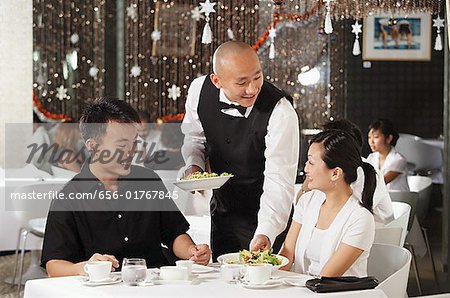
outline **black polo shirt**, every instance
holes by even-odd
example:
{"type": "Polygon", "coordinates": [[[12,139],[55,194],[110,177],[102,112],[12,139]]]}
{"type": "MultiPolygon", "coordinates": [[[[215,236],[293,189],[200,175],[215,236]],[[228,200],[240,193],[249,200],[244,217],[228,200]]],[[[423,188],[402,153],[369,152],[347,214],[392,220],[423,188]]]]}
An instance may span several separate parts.
{"type": "MultiPolygon", "coordinates": [[[[159,267],[166,263],[162,251],[161,244],[165,245],[171,250],[172,244],[176,237],[187,232],[190,226],[173,201],[165,199],[166,208],[163,210],[177,210],[175,211],[131,211],[115,208],[111,211],[78,211],[81,203],[86,208],[90,202],[80,201],[60,201],[54,200],[48,215],[41,261],[41,266],[45,267],[47,261],[54,259],[66,260],[75,263],[88,260],[95,253],[114,255],[119,260],[120,266],[123,258],[145,258],[149,267],[159,267]],[[167,204],[171,204],[168,209],[167,204]],[[76,208],[70,209],[71,206],[76,208]]],[[[118,193],[123,194],[138,191],[151,191],[155,189],[155,172],[138,166],[132,166],[130,174],[124,177],[119,177],[118,193]],[[144,178],[149,178],[150,182],[146,182],[144,178]],[[140,181],[137,185],[134,181],[140,181]]],[[[71,193],[98,193],[105,190],[103,184],[92,174],[87,163],[85,163],[80,173],[67,183],[61,192],[67,195],[71,193]]],[[[118,204],[117,201],[103,201],[102,204],[118,204]]],[[[161,181],[156,183],[160,189],[165,189],[161,181]]],[[[122,207],[128,202],[122,198],[122,207]]]]}

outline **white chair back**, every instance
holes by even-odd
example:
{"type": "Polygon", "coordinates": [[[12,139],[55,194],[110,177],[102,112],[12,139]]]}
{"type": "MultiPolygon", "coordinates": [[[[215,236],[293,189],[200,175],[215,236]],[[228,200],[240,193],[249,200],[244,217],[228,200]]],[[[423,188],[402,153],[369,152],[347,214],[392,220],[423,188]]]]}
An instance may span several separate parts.
{"type": "Polygon", "coordinates": [[[421,223],[425,218],[428,211],[429,205],[431,199],[432,191],[432,179],[428,177],[422,176],[407,176],[408,184],[411,192],[418,192],[419,198],[417,205],[416,212],[416,216],[421,223]]]}
{"type": "MultiPolygon", "coordinates": [[[[15,216],[19,219],[23,226],[29,225],[29,220],[37,218],[44,218],[47,216],[51,201],[49,198],[44,200],[20,200],[16,202],[11,201],[16,205],[15,210],[21,210],[19,211],[15,211],[15,216]]],[[[64,183],[47,183],[43,182],[43,183],[27,185],[23,185],[14,189],[14,193],[19,194],[27,194],[31,193],[40,194],[50,194],[51,191],[58,192],[64,187],[64,183]]]]}
{"type": "Polygon", "coordinates": [[[406,238],[409,219],[410,214],[411,210],[411,206],[409,204],[401,202],[394,202],[392,203],[394,214],[394,220],[385,225],[385,228],[401,228],[402,232],[399,245],[403,246],[406,238]]]}
{"type": "Polygon", "coordinates": [[[410,230],[416,213],[419,196],[417,192],[408,192],[390,191],[389,194],[391,198],[392,202],[400,202],[407,203],[411,208],[408,224],[408,231],[410,230]]]}
{"type": "Polygon", "coordinates": [[[380,284],[376,288],[382,290],[386,295],[389,298],[407,297],[406,292],[409,274],[410,265],[412,256],[409,251],[402,247],[384,244],[373,244],[368,260],[368,275],[376,277],[380,284]]]}
{"type": "Polygon", "coordinates": [[[399,138],[395,147],[396,151],[403,155],[405,157],[409,164],[414,164],[414,168],[412,170],[416,172],[426,172],[431,171],[441,170],[443,159],[442,153],[440,149],[424,142],[420,137],[413,136],[404,134],[400,134],[400,138],[399,138]]]}
{"type": "Polygon", "coordinates": [[[432,182],[432,179],[428,177],[424,176],[408,176],[407,178],[410,191],[417,192],[424,190],[430,186],[431,186],[432,182]]]}
{"type": "Polygon", "coordinates": [[[400,227],[380,227],[375,229],[375,238],[374,243],[384,244],[388,244],[397,246],[401,246],[400,245],[402,238],[402,233],[403,229],[400,227]]]}

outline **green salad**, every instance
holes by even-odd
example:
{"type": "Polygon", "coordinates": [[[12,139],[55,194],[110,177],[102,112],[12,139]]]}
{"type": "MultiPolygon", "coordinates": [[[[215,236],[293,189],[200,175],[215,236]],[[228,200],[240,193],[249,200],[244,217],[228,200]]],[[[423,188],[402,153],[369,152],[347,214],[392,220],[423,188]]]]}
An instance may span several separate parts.
{"type": "Polygon", "coordinates": [[[280,265],[283,261],[274,254],[272,249],[269,250],[267,250],[260,252],[251,252],[247,250],[241,250],[239,253],[239,261],[233,260],[227,260],[227,263],[250,264],[270,264],[275,266],[280,265]]]}
{"type": "MultiPolygon", "coordinates": [[[[186,180],[201,179],[206,178],[219,177],[219,176],[217,173],[213,173],[196,171],[197,172],[194,172],[185,177],[181,178],[181,180],[186,180]]],[[[232,175],[229,173],[225,172],[221,174],[220,175],[220,177],[224,177],[232,175]]]]}

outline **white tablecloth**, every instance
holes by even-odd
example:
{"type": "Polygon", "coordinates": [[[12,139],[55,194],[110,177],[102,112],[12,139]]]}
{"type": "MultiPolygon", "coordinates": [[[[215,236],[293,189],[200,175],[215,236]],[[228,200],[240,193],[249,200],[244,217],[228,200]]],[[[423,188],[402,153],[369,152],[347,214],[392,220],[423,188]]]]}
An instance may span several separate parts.
{"type": "MultiPolygon", "coordinates": [[[[59,297],[93,297],[97,298],[102,297],[181,297],[185,298],[192,297],[231,297],[235,298],[242,297],[281,297],[285,298],[294,297],[335,297],[376,298],[386,297],[383,291],[379,289],[323,294],[317,294],[312,292],[306,288],[300,287],[292,287],[283,285],[275,288],[262,290],[246,289],[239,285],[229,284],[220,280],[218,272],[198,275],[199,283],[194,285],[160,285],[141,287],[127,287],[123,283],[112,285],[93,287],[82,286],[80,277],[67,277],[32,280],[26,282],[24,298],[46,297],[44,298],[59,297]]],[[[286,272],[278,271],[273,275],[294,276],[297,274],[290,272],[286,272]]]]}

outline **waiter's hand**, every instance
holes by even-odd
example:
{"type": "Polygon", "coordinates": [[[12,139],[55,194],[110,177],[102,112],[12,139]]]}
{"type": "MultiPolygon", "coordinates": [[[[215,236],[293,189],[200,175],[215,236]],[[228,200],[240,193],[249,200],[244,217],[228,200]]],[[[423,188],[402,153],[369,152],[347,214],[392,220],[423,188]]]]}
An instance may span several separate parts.
{"type": "Polygon", "coordinates": [[[250,244],[250,251],[254,252],[257,251],[262,251],[267,250],[271,248],[271,244],[269,239],[266,235],[260,234],[256,235],[255,235],[250,244]]]}
{"type": "MultiPolygon", "coordinates": [[[[196,165],[192,165],[186,169],[184,173],[183,178],[188,176],[189,175],[195,172],[203,172],[204,170],[198,166],[196,165]]],[[[202,189],[201,191],[197,191],[202,195],[204,194],[204,191],[202,189]]],[[[195,191],[190,192],[193,194],[195,194],[195,191]]]]}
{"type": "Polygon", "coordinates": [[[204,244],[199,244],[201,245],[195,245],[190,248],[190,254],[193,256],[189,259],[197,264],[204,265],[208,265],[211,258],[211,251],[208,245],[204,244]]]}

